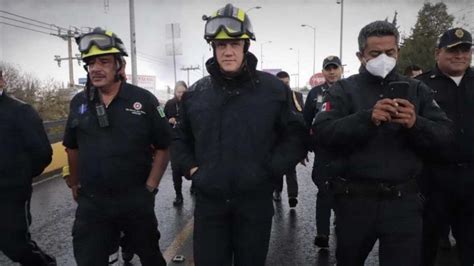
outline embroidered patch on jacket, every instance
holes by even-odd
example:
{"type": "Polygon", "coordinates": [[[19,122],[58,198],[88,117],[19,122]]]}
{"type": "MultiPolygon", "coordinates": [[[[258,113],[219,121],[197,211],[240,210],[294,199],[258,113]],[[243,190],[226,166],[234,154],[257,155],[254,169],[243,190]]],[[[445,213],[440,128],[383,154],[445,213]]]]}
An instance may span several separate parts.
{"type": "Polygon", "coordinates": [[[159,107],[158,105],[157,110],[161,118],[164,118],[165,116],[165,114],[163,109],[160,105],[159,107]]]}
{"type": "Polygon", "coordinates": [[[322,112],[326,112],[331,110],[331,107],[330,102],[326,102],[322,104],[321,110],[322,112]]]}

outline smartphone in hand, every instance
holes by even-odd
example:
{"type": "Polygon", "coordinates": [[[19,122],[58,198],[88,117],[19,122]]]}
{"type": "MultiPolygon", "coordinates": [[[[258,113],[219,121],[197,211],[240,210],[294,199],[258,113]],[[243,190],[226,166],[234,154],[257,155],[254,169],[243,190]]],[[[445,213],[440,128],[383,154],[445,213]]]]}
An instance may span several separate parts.
{"type": "Polygon", "coordinates": [[[404,99],[408,99],[408,95],[409,83],[405,81],[393,81],[388,84],[389,90],[386,96],[387,96],[387,98],[395,99],[396,98],[404,99]]]}

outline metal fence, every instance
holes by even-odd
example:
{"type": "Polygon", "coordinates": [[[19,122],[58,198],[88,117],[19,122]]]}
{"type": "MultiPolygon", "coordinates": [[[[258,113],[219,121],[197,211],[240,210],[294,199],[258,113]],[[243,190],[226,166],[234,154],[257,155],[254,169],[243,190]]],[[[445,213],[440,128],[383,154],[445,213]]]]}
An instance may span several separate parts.
{"type": "Polygon", "coordinates": [[[63,137],[65,125],[66,123],[66,119],[61,119],[63,120],[47,121],[43,123],[48,136],[48,138],[51,144],[61,141],[63,137]]]}

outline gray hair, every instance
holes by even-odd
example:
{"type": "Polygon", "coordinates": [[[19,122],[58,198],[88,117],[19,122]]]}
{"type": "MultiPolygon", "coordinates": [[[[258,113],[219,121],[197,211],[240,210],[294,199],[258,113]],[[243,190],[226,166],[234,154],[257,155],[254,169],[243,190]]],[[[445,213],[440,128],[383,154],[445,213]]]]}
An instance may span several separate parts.
{"type": "Polygon", "coordinates": [[[369,37],[376,36],[380,37],[385,36],[394,36],[396,39],[396,44],[398,48],[400,36],[398,30],[392,23],[385,21],[375,21],[363,27],[360,32],[358,38],[359,52],[363,52],[367,44],[367,40],[369,37]]]}

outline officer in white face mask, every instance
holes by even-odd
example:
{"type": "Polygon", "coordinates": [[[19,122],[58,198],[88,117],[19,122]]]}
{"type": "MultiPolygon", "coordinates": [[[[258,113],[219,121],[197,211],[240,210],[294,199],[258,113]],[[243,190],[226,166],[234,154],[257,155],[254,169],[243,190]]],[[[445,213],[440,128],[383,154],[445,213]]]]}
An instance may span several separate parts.
{"type": "Polygon", "coordinates": [[[361,63],[360,73],[339,81],[332,86],[313,124],[313,130],[316,144],[339,155],[332,163],[340,167],[340,175],[329,180],[329,187],[335,195],[334,209],[337,217],[337,266],[354,265],[363,265],[375,242],[379,239],[380,257],[381,265],[419,265],[422,219],[421,213],[422,203],[418,195],[417,178],[422,168],[423,154],[435,154],[452,141],[451,122],[433,99],[428,87],[421,82],[398,74],[395,69],[399,48],[399,34],[395,26],[386,21],[375,21],[362,28],[359,35],[359,51],[357,55],[361,63]]]}

